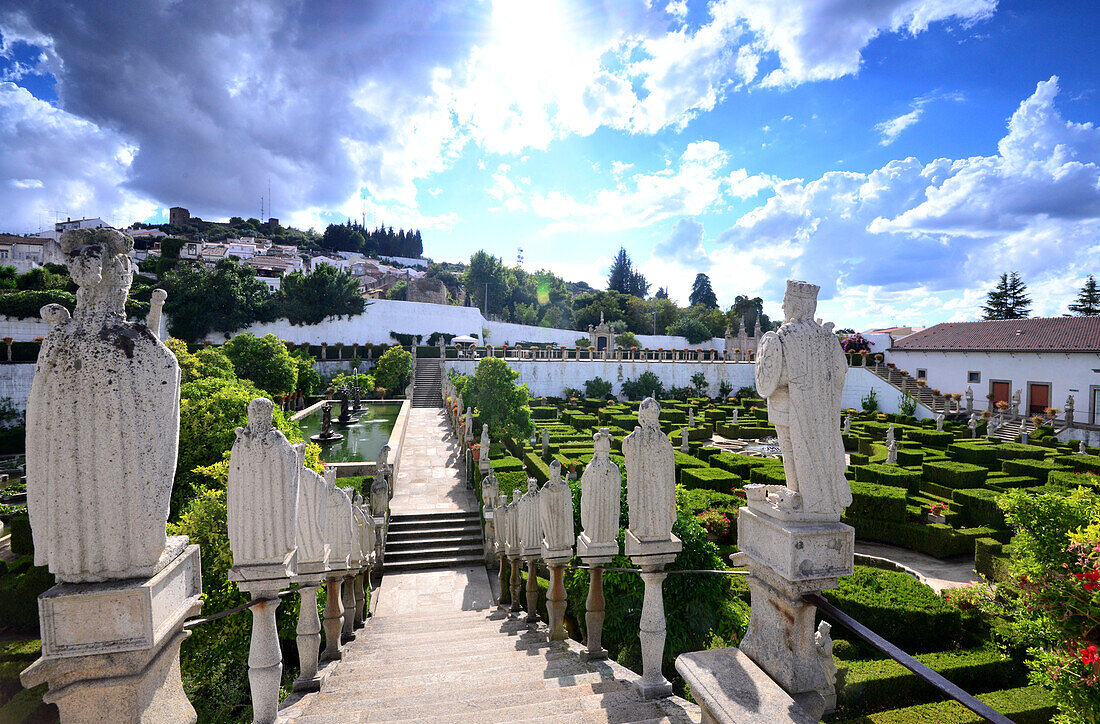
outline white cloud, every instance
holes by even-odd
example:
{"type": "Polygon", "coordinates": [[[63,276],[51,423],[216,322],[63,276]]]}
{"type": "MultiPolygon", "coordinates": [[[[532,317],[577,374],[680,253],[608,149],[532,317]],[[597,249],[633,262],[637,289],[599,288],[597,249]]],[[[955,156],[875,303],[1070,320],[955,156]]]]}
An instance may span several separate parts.
{"type": "Polygon", "coordinates": [[[891,145],[903,131],[917,123],[922,117],[926,106],[934,100],[943,99],[962,101],[966,99],[961,93],[941,94],[935,93],[916,98],[911,103],[909,112],[876,124],[875,129],[881,134],[880,145],[884,146],[891,145]]]}

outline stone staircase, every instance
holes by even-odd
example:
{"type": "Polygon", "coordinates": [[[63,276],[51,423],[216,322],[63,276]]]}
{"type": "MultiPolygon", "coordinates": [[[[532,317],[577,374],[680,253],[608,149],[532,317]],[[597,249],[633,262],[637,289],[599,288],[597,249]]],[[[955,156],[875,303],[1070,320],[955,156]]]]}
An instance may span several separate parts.
{"type": "Polygon", "coordinates": [[[866,366],[866,369],[901,392],[907,393],[919,403],[934,413],[943,413],[946,419],[966,419],[967,415],[964,410],[956,410],[953,403],[949,403],[944,397],[935,395],[925,386],[918,385],[913,377],[904,375],[899,370],[881,365],[866,366]]]}
{"type": "Polygon", "coordinates": [[[702,721],[698,707],[677,697],[643,702],[629,684],[637,675],[612,662],[582,662],[580,645],[572,641],[550,645],[545,625],[529,626],[517,615],[498,609],[440,611],[374,616],[344,650],[344,657],[324,683],[322,690],[285,703],[280,714],[296,724],[316,724],[340,721],[376,722],[391,721],[443,724],[505,722],[674,724],[702,721]]]}
{"type": "Polygon", "coordinates": [[[415,380],[413,393],[412,406],[421,408],[432,407],[443,407],[441,392],[442,360],[436,359],[419,359],[415,360],[415,380]]]}
{"type": "Polygon", "coordinates": [[[475,512],[450,512],[444,513],[392,515],[389,522],[384,554],[384,571],[390,573],[435,568],[452,568],[462,566],[484,564],[484,546],[479,514],[475,512]]]}

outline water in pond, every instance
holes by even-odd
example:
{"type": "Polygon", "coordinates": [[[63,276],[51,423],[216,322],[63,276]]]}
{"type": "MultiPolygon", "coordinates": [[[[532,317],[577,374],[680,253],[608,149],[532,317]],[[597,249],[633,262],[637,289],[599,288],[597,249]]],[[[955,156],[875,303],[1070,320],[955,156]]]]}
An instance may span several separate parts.
{"type": "Polygon", "coordinates": [[[744,451],[751,451],[766,455],[780,455],[781,451],[778,445],[778,440],[773,437],[760,440],[760,442],[746,447],[744,451]]]}
{"type": "MultiPolygon", "coordinates": [[[[347,427],[336,424],[339,411],[339,404],[333,404],[332,412],[333,420],[333,430],[344,435],[343,439],[332,444],[322,445],[321,460],[327,462],[368,462],[375,461],[381,448],[388,440],[401,406],[400,404],[381,404],[363,402],[363,408],[356,414],[360,417],[357,422],[347,427]]],[[[322,414],[319,408],[298,421],[304,438],[308,440],[312,435],[319,434],[321,429],[322,414]]]]}

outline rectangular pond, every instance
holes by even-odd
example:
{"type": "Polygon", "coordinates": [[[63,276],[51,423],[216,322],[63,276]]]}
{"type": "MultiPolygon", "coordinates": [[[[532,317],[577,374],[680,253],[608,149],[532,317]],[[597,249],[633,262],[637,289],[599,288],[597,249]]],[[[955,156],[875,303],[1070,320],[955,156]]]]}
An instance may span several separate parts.
{"type": "MultiPolygon", "coordinates": [[[[375,462],[382,446],[387,443],[401,408],[400,403],[377,403],[363,402],[361,410],[353,414],[359,417],[358,421],[348,426],[343,426],[336,423],[340,408],[338,403],[333,403],[332,407],[333,431],[344,435],[343,439],[332,443],[322,444],[321,460],[329,463],[350,462],[375,462]]],[[[306,441],[321,431],[322,412],[319,408],[297,421],[306,441]]]]}

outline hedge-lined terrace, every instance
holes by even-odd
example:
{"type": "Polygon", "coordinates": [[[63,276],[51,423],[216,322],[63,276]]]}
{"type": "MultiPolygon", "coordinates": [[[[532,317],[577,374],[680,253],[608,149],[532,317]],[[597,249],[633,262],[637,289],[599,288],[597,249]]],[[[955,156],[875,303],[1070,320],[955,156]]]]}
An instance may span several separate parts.
{"type": "MultiPolygon", "coordinates": [[[[856,528],[858,539],[885,542],[939,557],[974,555],[978,570],[993,578],[1004,578],[1011,535],[996,497],[1008,489],[1093,484],[1094,478],[1077,473],[1100,469],[1100,450],[1084,457],[1041,435],[1031,446],[970,438],[969,427],[947,423],[939,433],[932,422],[864,412],[856,415],[844,443],[852,458],[847,472],[854,498],[843,519],[856,528]],[[889,424],[894,423],[899,465],[886,464],[885,438],[889,424]],[[928,523],[930,507],[943,504],[945,523],[928,523]]],[[[998,623],[954,605],[906,574],[858,567],[857,572],[825,595],[841,608],[1018,722],[1046,722],[1055,711],[1049,692],[1028,682],[1021,652],[1006,657],[994,644],[991,632],[998,623]]],[[[662,401],[661,425],[675,447],[678,519],[675,533],[684,540],[684,552],[672,568],[725,568],[727,555],[736,550],[736,514],[744,499],[744,484],[783,484],[782,461],[722,450],[715,437],[756,440],[774,435],[763,400],[751,398],[716,402],[698,397],[684,402],[662,401]],[[681,432],[693,408],[695,425],[688,430],[689,453],[680,452],[681,432]],[[736,408],[738,423],[729,423],[736,408]]],[[[528,475],[544,484],[554,459],[578,479],[593,455],[592,434],[606,426],[613,436],[612,459],[625,472],[621,443],[636,424],[638,402],[548,398],[531,402],[536,439],[496,441],[490,451],[491,466],[503,493],[525,488],[528,475]],[[542,432],[548,433],[547,456],[541,451],[542,432]]],[[[974,716],[954,702],[949,702],[907,670],[861,644],[846,640],[844,630],[834,625],[837,665],[845,672],[833,721],[886,722],[971,722],[974,716]]],[[[669,633],[664,672],[674,681],[672,662],[680,652],[736,644],[747,622],[748,589],[741,578],[695,575],[669,576],[665,593],[669,633]]],[[[604,643],[623,664],[637,666],[637,623],[642,589],[636,575],[605,573],[607,608],[604,643]]],[[[588,574],[578,570],[567,573],[569,627],[581,639],[588,574]]],[[[579,482],[573,481],[577,529],[579,533],[579,482]]],[[[619,556],[612,566],[629,566],[629,560],[619,556]]],[[[627,522],[624,479],[622,525],[627,522]]],[[[480,488],[480,475],[473,465],[474,486],[480,488]]],[[[547,583],[540,579],[542,608],[547,583]]]]}

